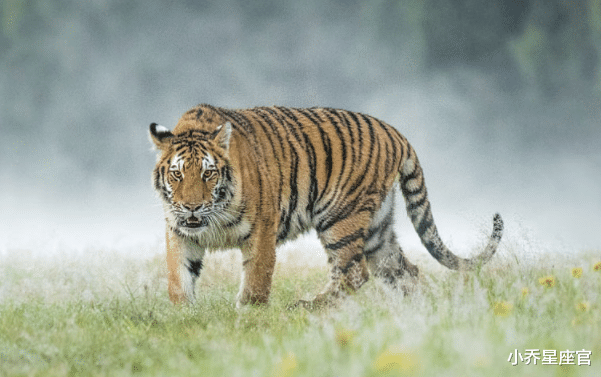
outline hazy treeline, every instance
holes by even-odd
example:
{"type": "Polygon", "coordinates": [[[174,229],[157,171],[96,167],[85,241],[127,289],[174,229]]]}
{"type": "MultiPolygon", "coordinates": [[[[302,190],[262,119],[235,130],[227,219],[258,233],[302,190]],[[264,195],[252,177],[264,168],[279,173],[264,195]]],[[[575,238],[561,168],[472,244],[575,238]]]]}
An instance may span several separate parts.
{"type": "Polygon", "coordinates": [[[148,181],[146,125],[154,120],[172,125],[183,110],[201,101],[233,107],[273,104],[300,106],[326,105],[365,110],[364,101],[404,87],[442,78],[450,82],[453,92],[474,103],[476,121],[463,126],[477,137],[491,138],[491,119],[513,113],[508,132],[527,143],[540,137],[561,141],[597,136],[601,86],[601,0],[415,0],[329,1],[223,0],[219,1],[109,0],[5,0],[1,4],[0,63],[0,121],[2,132],[0,156],[6,176],[26,166],[30,174],[44,182],[66,174],[82,183],[107,178],[124,184],[148,181]]]}
{"type": "Polygon", "coordinates": [[[440,68],[466,64],[470,67],[484,69],[500,80],[501,86],[508,91],[530,88],[548,98],[578,91],[589,95],[600,89],[601,78],[599,60],[601,49],[601,3],[597,0],[572,1],[554,0],[528,0],[524,1],[496,0],[483,1],[475,0],[454,1],[450,0],[432,0],[427,2],[423,26],[426,42],[426,66],[440,68]]]}
{"type": "MultiPolygon", "coordinates": [[[[599,57],[601,49],[601,3],[597,0],[455,0],[398,1],[392,0],[351,1],[344,0],[294,2],[263,0],[249,2],[241,0],[168,2],[134,0],[126,2],[114,0],[99,0],[83,3],[71,0],[7,0],[2,3],[2,34],[0,40],[3,62],[6,66],[28,59],[35,59],[42,72],[51,75],[84,63],[58,49],[57,54],[48,54],[42,47],[65,32],[64,24],[73,23],[72,33],[81,33],[84,27],[90,37],[87,48],[111,45],[121,38],[136,37],[146,27],[172,20],[168,14],[180,12],[199,17],[201,21],[211,15],[234,20],[249,34],[239,36],[250,41],[264,30],[265,25],[281,19],[280,27],[295,27],[330,21],[334,23],[347,22],[364,41],[390,46],[392,53],[401,54],[408,47],[415,56],[417,69],[422,72],[465,65],[486,70],[492,75],[504,79],[502,85],[509,91],[533,85],[544,95],[553,96],[570,89],[588,90],[601,89],[599,57]]],[[[282,45],[283,53],[299,47],[282,45]]],[[[271,36],[279,40],[279,33],[271,36]]],[[[203,34],[194,36],[202,39],[203,34]]]]}

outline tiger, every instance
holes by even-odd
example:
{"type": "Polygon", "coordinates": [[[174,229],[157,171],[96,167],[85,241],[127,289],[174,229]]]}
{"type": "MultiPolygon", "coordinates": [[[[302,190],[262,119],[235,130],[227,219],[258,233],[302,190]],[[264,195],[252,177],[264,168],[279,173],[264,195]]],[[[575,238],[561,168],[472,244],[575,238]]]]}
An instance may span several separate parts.
{"type": "Polygon", "coordinates": [[[458,257],[445,246],[435,224],[421,166],[413,148],[396,128],[371,116],[356,112],[331,108],[297,108],[274,106],[236,110],[201,104],[184,113],[172,131],[156,123],[150,123],[150,137],[158,153],[157,162],[152,174],[153,185],[162,202],[166,223],[166,250],[168,293],[172,303],[193,303],[195,299],[195,284],[201,272],[206,252],[221,249],[239,248],[242,255],[242,276],[235,306],[268,304],[276,259],[276,247],[314,228],[327,256],[329,280],[323,289],[310,300],[299,300],[294,306],[316,307],[358,290],[372,275],[396,288],[403,279],[417,282],[420,270],[405,257],[393,229],[395,194],[399,188],[404,198],[408,215],[424,247],[442,265],[453,270],[471,270],[489,261],[497,250],[503,231],[503,220],[497,212],[493,217],[493,230],[483,251],[471,259],[458,257]]]}

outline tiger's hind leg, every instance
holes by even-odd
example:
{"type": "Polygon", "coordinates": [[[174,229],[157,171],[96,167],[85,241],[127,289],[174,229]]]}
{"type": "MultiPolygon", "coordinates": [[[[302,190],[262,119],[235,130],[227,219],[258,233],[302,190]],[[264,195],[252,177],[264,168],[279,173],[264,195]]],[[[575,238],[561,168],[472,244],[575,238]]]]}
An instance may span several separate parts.
{"type": "Polygon", "coordinates": [[[419,270],[417,266],[408,261],[401,248],[398,244],[393,232],[390,238],[382,240],[381,247],[377,250],[366,250],[371,253],[366,256],[370,272],[375,276],[381,279],[393,288],[401,289],[404,294],[408,294],[416,282],[419,275],[419,270]]]}
{"type": "Polygon", "coordinates": [[[383,280],[387,283],[396,288],[400,288],[407,294],[408,283],[414,284],[419,274],[419,268],[408,261],[398,243],[393,229],[394,217],[394,197],[395,189],[393,188],[388,194],[380,208],[374,215],[369,226],[365,239],[365,244],[363,252],[370,270],[373,275],[383,280]]]}
{"type": "Polygon", "coordinates": [[[326,220],[322,221],[321,226],[317,226],[318,235],[328,256],[328,262],[330,266],[329,281],[324,289],[311,301],[301,300],[296,304],[311,308],[327,304],[344,293],[356,291],[369,279],[369,272],[363,252],[365,233],[370,220],[368,211],[356,214],[352,214],[342,220],[333,222],[326,220]]]}

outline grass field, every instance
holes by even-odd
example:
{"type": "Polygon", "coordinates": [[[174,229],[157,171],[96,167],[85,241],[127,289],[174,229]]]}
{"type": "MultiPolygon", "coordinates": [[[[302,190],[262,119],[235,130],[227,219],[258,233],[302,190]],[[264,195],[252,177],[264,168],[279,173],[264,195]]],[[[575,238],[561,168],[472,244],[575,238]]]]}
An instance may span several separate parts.
{"type": "Polygon", "coordinates": [[[601,253],[592,251],[566,255],[542,255],[524,260],[516,253],[505,252],[480,271],[464,274],[446,270],[428,259],[414,261],[421,267],[420,282],[407,297],[371,280],[363,289],[332,307],[310,312],[302,308],[287,310],[288,305],[319,291],[327,280],[324,264],[305,264],[289,256],[277,264],[270,306],[235,310],[235,298],[239,282],[240,258],[235,251],[210,255],[197,288],[198,303],[187,307],[173,307],[167,299],[165,269],[161,256],[138,259],[114,252],[92,250],[70,258],[36,257],[25,251],[13,250],[0,260],[0,376],[148,375],[167,376],[374,376],[400,375],[479,376],[601,376],[601,253]],[[557,363],[567,349],[572,351],[574,365],[543,365],[543,357],[556,351],[557,363]],[[516,349],[525,358],[513,367],[514,360],[507,361],[516,349]],[[525,357],[530,349],[538,350],[540,359],[531,358],[525,357]]]}

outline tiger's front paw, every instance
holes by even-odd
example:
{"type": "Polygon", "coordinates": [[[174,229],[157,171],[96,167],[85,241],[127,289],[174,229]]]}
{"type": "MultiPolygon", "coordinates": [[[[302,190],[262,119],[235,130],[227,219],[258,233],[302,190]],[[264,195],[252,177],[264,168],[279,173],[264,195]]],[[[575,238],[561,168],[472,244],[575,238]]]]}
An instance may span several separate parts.
{"type": "Polygon", "coordinates": [[[244,289],[238,296],[236,305],[237,309],[249,304],[254,305],[264,305],[268,304],[268,295],[254,294],[244,289]]]}
{"type": "Polygon", "coordinates": [[[299,300],[294,304],[289,306],[288,309],[291,310],[301,307],[311,311],[326,307],[335,305],[335,304],[341,296],[340,292],[339,294],[328,293],[320,293],[312,300],[299,300]]]}
{"type": "Polygon", "coordinates": [[[289,306],[287,310],[293,310],[300,307],[308,310],[311,311],[316,309],[323,305],[323,303],[318,303],[313,300],[300,300],[295,303],[289,306]]]}

